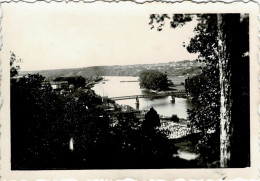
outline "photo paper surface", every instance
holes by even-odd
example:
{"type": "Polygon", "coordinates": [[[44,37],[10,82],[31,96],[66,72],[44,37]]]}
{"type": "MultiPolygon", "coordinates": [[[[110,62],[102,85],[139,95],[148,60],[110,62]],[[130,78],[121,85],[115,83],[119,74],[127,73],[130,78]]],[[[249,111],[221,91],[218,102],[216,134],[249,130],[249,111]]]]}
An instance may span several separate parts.
{"type": "Polygon", "coordinates": [[[120,2],[116,3],[100,2],[87,3],[43,2],[28,3],[22,2],[14,3],[2,3],[2,45],[1,54],[2,70],[1,95],[3,102],[1,109],[1,174],[3,179],[24,179],[28,180],[43,179],[118,179],[131,178],[139,180],[150,179],[211,179],[258,178],[259,150],[258,140],[259,124],[257,108],[259,103],[258,78],[259,67],[257,59],[258,53],[257,22],[258,8],[256,3],[209,3],[203,4],[187,2],[179,3],[167,3],[157,2],[140,4],[132,2],[120,2]]]}

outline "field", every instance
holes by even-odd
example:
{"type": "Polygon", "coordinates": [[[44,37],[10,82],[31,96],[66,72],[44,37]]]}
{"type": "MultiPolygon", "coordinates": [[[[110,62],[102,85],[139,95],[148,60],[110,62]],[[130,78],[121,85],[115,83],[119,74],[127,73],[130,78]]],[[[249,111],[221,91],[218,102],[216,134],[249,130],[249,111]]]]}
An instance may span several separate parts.
{"type": "Polygon", "coordinates": [[[171,80],[175,86],[172,88],[178,91],[184,91],[185,89],[184,85],[185,83],[185,79],[189,78],[187,77],[189,76],[176,76],[172,77],[173,76],[169,77],[169,80],[171,80]]]}

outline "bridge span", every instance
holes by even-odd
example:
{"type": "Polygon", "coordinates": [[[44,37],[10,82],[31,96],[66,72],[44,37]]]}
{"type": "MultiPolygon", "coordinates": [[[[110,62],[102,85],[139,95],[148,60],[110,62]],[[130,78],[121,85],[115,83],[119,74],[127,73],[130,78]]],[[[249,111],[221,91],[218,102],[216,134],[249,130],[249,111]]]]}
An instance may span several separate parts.
{"type": "Polygon", "coordinates": [[[148,95],[136,95],[124,96],[114,97],[110,97],[108,98],[116,101],[117,100],[135,99],[140,98],[156,98],[168,96],[171,96],[175,98],[176,97],[183,98],[187,98],[187,96],[186,92],[172,91],[173,92],[156,93],[158,94],[148,95]]]}

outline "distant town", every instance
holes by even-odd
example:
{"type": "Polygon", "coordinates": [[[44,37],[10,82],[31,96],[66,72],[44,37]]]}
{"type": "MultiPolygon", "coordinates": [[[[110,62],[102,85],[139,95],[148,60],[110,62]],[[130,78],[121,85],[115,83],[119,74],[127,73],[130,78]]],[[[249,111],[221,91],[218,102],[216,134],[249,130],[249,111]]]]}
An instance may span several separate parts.
{"type": "Polygon", "coordinates": [[[67,69],[50,70],[30,71],[22,71],[21,70],[20,75],[32,74],[36,72],[44,76],[48,79],[50,80],[56,77],[80,76],[135,76],[139,76],[139,74],[142,70],[149,69],[153,69],[165,73],[170,77],[177,76],[192,76],[197,75],[201,73],[201,71],[200,67],[204,67],[206,65],[204,64],[194,60],[194,61],[189,60],[185,60],[183,61],[174,61],[166,63],[152,64],[143,64],[129,65],[125,65],[119,66],[121,65],[109,66],[98,66],[81,68],[67,69]]]}

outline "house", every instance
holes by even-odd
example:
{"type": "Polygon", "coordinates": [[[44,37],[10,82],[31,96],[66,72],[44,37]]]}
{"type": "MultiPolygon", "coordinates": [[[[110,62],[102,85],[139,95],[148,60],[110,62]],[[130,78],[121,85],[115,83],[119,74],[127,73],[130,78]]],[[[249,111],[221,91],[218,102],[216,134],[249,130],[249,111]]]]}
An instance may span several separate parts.
{"type": "Polygon", "coordinates": [[[54,81],[50,82],[50,83],[53,90],[62,89],[68,89],[69,87],[68,81],[54,81]]]}

